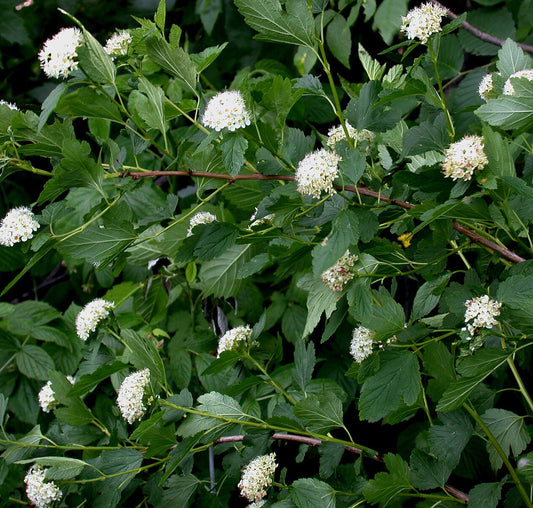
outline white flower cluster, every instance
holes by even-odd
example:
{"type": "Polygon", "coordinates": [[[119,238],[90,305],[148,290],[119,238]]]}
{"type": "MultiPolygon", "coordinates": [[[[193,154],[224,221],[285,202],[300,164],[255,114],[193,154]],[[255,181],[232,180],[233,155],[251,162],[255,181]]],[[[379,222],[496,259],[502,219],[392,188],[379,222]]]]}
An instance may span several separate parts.
{"type": "Polygon", "coordinates": [[[61,77],[66,78],[78,67],[77,52],[78,47],[83,43],[83,36],[81,31],[77,28],[64,28],[50,39],[47,40],[39,53],[40,66],[48,77],[57,78],[61,77]]]}
{"type": "Polygon", "coordinates": [[[146,407],[144,403],[145,387],[150,383],[150,372],[148,368],[135,372],[126,377],[123,381],[119,389],[117,399],[117,404],[124,419],[131,424],[135,421],[141,419],[146,411],[146,407]]]}
{"type": "Polygon", "coordinates": [[[250,228],[261,225],[270,224],[271,224],[275,216],[275,214],[268,214],[265,216],[261,218],[257,219],[258,210],[257,206],[254,211],[249,220],[250,222],[250,228]]]}
{"type": "MultiPolygon", "coordinates": [[[[345,122],[349,136],[355,141],[355,147],[357,147],[359,143],[366,141],[367,145],[363,152],[366,156],[370,154],[376,137],[374,133],[366,129],[356,130],[349,122],[345,122]]],[[[347,138],[344,130],[341,125],[330,128],[328,132],[328,138],[326,142],[329,147],[334,150],[338,142],[347,138]]]]}
{"type": "Polygon", "coordinates": [[[480,97],[486,101],[492,98],[496,98],[497,94],[495,93],[494,88],[493,78],[494,74],[501,75],[501,73],[497,72],[495,73],[489,73],[484,76],[481,81],[479,85],[478,90],[480,97]]]}
{"type": "Polygon", "coordinates": [[[306,155],[299,163],[295,174],[295,178],[297,183],[297,191],[305,195],[309,195],[316,198],[320,197],[322,191],[333,193],[333,182],[338,173],[338,164],[342,158],[335,153],[322,148],[306,155]]]}
{"type": "Polygon", "coordinates": [[[446,10],[435,4],[430,2],[424,4],[409,11],[406,16],[402,16],[402,24],[400,30],[406,34],[407,38],[413,40],[417,38],[423,43],[427,43],[429,37],[433,34],[441,31],[441,23],[442,19],[446,14],[446,10]]]}
{"type": "Polygon", "coordinates": [[[498,323],[495,318],[500,315],[500,309],[503,304],[491,298],[487,295],[474,298],[465,302],[465,320],[466,326],[470,335],[473,335],[478,328],[490,328],[498,323]]]}
{"type": "Polygon", "coordinates": [[[254,345],[256,343],[251,341],[253,332],[249,324],[244,326],[239,326],[229,330],[219,339],[217,351],[219,357],[222,352],[230,350],[234,350],[243,342],[250,346],[254,345]]]}
{"type": "MultiPolygon", "coordinates": [[[[43,412],[48,413],[55,408],[57,402],[55,398],[54,392],[51,386],[51,381],[48,381],[41,389],[38,395],[39,404],[43,412]]],[[[66,376],[68,380],[73,385],[75,381],[72,376],[66,376]]]]}
{"type": "Polygon", "coordinates": [[[374,337],[375,337],[375,332],[368,329],[362,326],[359,326],[353,330],[351,343],[350,344],[350,353],[354,359],[355,362],[360,363],[366,358],[372,354],[374,337]]]}
{"type": "Polygon", "coordinates": [[[0,100],[0,106],[6,106],[10,109],[14,111],[18,111],[18,107],[13,103],[8,102],[4,100],[0,100]]]}
{"type": "Polygon", "coordinates": [[[132,41],[132,38],[129,32],[124,30],[114,34],[106,41],[104,48],[105,52],[110,55],[118,55],[122,56],[127,54],[128,48],[132,41]]]}
{"type": "Polygon", "coordinates": [[[26,486],[26,494],[31,503],[38,508],[48,508],[52,503],[61,499],[62,495],[61,491],[54,482],[45,482],[46,470],[37,465],[33,465],[29,470],[24,479],[26,486]]]}
{"type": "Polygon", "coordinates": [[[201,224],[207,224],[216,221],[217,217],[213,214],[209,212],[197,212],[190,220],[189,227],[187,233],[187,237],[192,236],[194,227],[201,224]]]}
{"type": "Polygon", "coordinates": [[[476,135],[464,136],[460,141],[451,144],[445,151],[445,160],[441,165],[444,175],[455,180],[459,179],[470,180],[475,170],[481,170],[488,164],[488,160],[484,150],[484,138],[476,135]]]}
{"type": "Polygon", "coordinates": [[[337,292],[342,291],[344,285],[354,278],[354,274],[351,270],[355,263],[358,257],[356,255],[352,255],[348,250],[332,267],[331,267],[321,274],[322,282],[332,291],[337,292]]]}
{"type": "Polygon", "coordinates": [[[76,328],[77,334],[84,342],[89,336],[90,332],[94,332],[99,323],[109,315],[109,310],[114,308],[114,302],[110,302],[99,298],[93,300],[85,305],[85,306],[78,314],[76,318],[76,328]]]}
{"type": "Polygon", "coordinates": [[[272,485],[274,473],[277,466],[275,453],[259,456],[252,460],[242,471],[241,479],[238,485],[241,491],[241,495],[250,501],[256,503],[266,496],[266,489],[272,485]]]}
{"type": "Polygon", "coordinates": [[[503,94],[508,95],[515,95],[515,90],[511,82],[511,78],[525,78],[529,80],[529,81],[533,81],[533,69],[523,69],[525,70],[520,70],[510,75],[505,84],[503,90],[503,94]]]}
{"type": "Polygon", "coordinates": [[[31,210],[26,207],[18,207],[9,211],[0,223],[0,245],[7,246],[12,246],[16,243],[26,241],[33,238],[33,232],[37,230],[40,226],[31,210]]]}
{"type": "Polygon", "coordinates": [[[247,505],[247,508],[259,508],[263,507],[266,503],[267,502],[266,499],[262,499],[256,502],[255,501],[247,505]]]}
{"type": "Polygon", "coordinates": [[[240,91],[232,90],[218,93],[209,100],[203,115],[202,123],[206,126],[219,131],[227,127],[231,132],[251,124],[251,117],[249,112],[246,107],[245,101],[240,91]]]}

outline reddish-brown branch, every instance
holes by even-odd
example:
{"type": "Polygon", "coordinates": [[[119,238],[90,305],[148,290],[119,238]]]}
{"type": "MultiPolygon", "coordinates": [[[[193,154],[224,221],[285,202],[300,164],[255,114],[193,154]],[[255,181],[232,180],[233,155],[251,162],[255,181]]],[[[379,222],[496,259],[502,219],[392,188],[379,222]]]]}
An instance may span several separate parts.
{"type": "MultiPolygon", "coordinates": [[[[503,46],[505,41],[480,30],[469,23],[465,21],[461,25],[461,27],[483,41],[496,45],[503,46]]],[[[450,18],[455,19],[459,16],[436,0],[432,1],[437,5],[446,10],[447,14],[450,18]]],[[[517,42],[516,41],[517,46],[521,47],[525,51],[533,53],[533,46],[517,42]]]]}
{"type": "MultiPolygon", "coordinates": [[[[323,442],[321,440],[314,438],[292,434],[274,433],[272,439],[276,440],[296,442],[314,447],[320,446],[323,442]]],[[[445,484],[444,488],[450,495],[466,503],[470,499],[468,495],[452,486],[447,484],[445,484]]],[[[218,444],[232,442],[239,442],[243,440],[245,436],[243,435],[233,435],[219,438],[212,444],[218,444]]],[[[345,451],[359,455],[363,455],[364,453],[361,449],[351,446],[344,446],[345,451]]],[[[365,455],[364,456],[378,462],[383,463],[382,456],[378,454],[373,456],[365,455]]]]}
{"type": "MultiPolygon", "coordinates": [[[[238,175],[233,176],[226,174],[195,171],[170,171],[123,172],[121,176],[129,176],[134,179],[165,176],[177,176],[200,177],[222,179],[232,182],[244,180],[272,180],[295,181],[294,175],[265,175],[258,173],[238,175]]],[[[453,220],[453,228],[470,239],[474,242],[483,246],[514,262],[523,262],[527,260],[512,251],[489,240],[453,220]]],[[[400,200],[394,199],[363,186],[356,187],[351,185],[340,186],[336,185],[336,190],[343,190],[356,193],[370,197],[380,201],[395,205],[407,210],[414,208],[414,205],[400,200]]]]}

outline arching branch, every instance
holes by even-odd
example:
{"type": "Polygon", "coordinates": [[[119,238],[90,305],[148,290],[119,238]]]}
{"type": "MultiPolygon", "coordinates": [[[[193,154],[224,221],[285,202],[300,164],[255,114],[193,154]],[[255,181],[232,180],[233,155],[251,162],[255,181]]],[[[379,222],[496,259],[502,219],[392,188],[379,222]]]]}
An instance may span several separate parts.
{"type": "MultiPolygon", "coordinates": [[[[129,176],[134,179],[145,178],[150,178],[164,176],[176,176],[199,177],[211,178],[228,180],[232,182],[246,180],[262,180],[295,181],[294,175],[265,175],[258,173],[238,175],[232,176],[227,174],[195,171],[164,171],[124,172],[121,176],[129,176]]],[[[507,248],[503,247],[492,241],[483,237],[454,220],[453,223],[453,228],[466,236],[475,243],[483,246],[514,262],[519,263],[527,260],[507,248]]],[[[360,194],[400,207],[407,210],[414,208],[414,205],[400,200],[394,199],[363,186],[354,187],[356,186],[346,185],[343,187],[336,185],[336,190],[343,190],[360,194]]]]}

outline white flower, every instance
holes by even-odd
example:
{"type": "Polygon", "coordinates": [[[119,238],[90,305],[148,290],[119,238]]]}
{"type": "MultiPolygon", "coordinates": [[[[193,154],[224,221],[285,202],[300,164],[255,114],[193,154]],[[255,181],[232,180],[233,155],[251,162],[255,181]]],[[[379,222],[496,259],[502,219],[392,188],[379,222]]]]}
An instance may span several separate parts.
{"type": "Polygon", "coordinates": [[[446,177],[450,177],[454,180],[461,179],[466,180],[470,180],[475,170],[481,170],[488,164],[488,160],[484,150],[484,138],[480,136],[472,135],[463,137],[460,141],[453,143],[445,151],[445,160],[441,165],[443,172],[446,177]]]}
{"type": "Polygon", "coordinates": [[[114,309],[114,303],[99,298],[93,300],[85,305],[85,306],[78,314],[76,318],[76,328],[77,334],[84,342],[89,336],[90,332],[94,332],[99,323],[109,315],[109,309],[114,309]]]}
{"type": "Polygon", "coordinates": [[[354,266],[357,259],[357,255],[352,255],[348,250],[332,267],[331,267],[321,274],[322,282],[332,291],[337,292],[342,291],[344,285],[354,278],[354,275],[350,268],[354,266]]]}
{"type": "Polygon", "coordinates": [[[189,227],[187,233],[187,237],[190,237],[193,233],[193,229],[198,225],[203,224],[207,224],[216,221],[217,217],[213,214],[209,212],[197,212],[190,220],[189,227]]]}
{"type": "Polygon", "coordinates": [[[77,28],[64,28],[50,39],[47,40],[39,53],[40,66],[48,77],[58,78],[61,77],[66,78],[78,67],[77,54],[77,49],[83,42],[83,36],[81,31],[77,28]]]}
{"type": "Polygon", "coordinates": [[[334,192],[333,185],[333,181],[336,177],[338,172],[338,164],[341,159],[337,154],[325,149],[320,149],[306,155],[299,163],[296,172],[295,177],[297,184],[297,191],[305,195],[309,195],[319,199],[322,190],[331,194],[334,192]]]}
{"type": "Polygon", "coordinates": [[[426,43],[431,35],[441,31],[441,20],[446,14],[446,10],[432,3],[426,3],[409,11],[406,16],[402,16],[403,23],[401,26],[400,31],[406,34],[407,38],[413,40],[417,37],[422,43],[426,43]]]}
{"type": "Polygon", "coordinates": [[[34,216],[33,212],[28,207],[18,207],[9,211],[0,223],[0,245],[7,246],[12,246],[16,243],[26,241],[33,238],[33,232],[37,230],[40,226],[34,216]]]}
{"type": "Polygon", "coordinates": [[[150,372],[148,368],[131,374],[124,379],[119,389],[117,399],[117,404],[124,419],[131,424],[135,421],[141,419],[146,411],[146,407],[144,404],[145,387],[150,383],[150,372]]]}
{"type": "MultiPolygon", "coordinates": [[[[479,85],[478,90],[480,97],[486,101],[497,96],[494,90],[493,77],[493,73],[487,73],[482,79],[479,85]]],[[[495,74],[501,75],[499,72],[495,74]]]]}
{"type": "MultiPolygon", "coordinates": [[[[366,129],[357,130],[352,125],[347,122],[345,122],[349,136],[355,141],[355,147],[357,147],[360,142],[366,141],[366,146],[363,151],[364,155],[370,155],[375,138],[375,134],[373,132],[366,129]]],[[[347,139],[344,130],[341,125],[330,128],[328,132],[328,139],[326,143],[333,151],[339,141],[347,139]]]]}
{"type": "Polygon", "coordinates": [[[248,111],[243,97],[240,91],[231,90],[218,93],[210,99],[203,114],[202,123],[206,126],[214,129],[218,132],[227,127],[231,132],[251,124],[251,120],[250,114],[248,111]]]}
{"type": "Polygon", "coordinates": [[[18,107],[13,103],[8,102],[4,100],[0,100],[0,106],[6,106],[10,109],[14,111],[18,111],[18,107]]]}
{"type": "Polygon", "coordinates": [[[525,70],[520,70],[510,75],[505,84],[503,90],[503,94],[508,95],[515,95],[515,90],[511,82],[511,78],[525,78],[529,80],[529,81],[533,81],[533,69],[523,69],[525,70]]]}
{"type": "Polygon", "coordinates": [[[114,34],[106,41],[104,48],[105,52],[110,55],[122,55],[122,56],[127,54],[128,48],[132,41],[132,38],[129,32],[124,30],[114,34]]]}
{"type": "Polygon", "coordinates": [[[222,352],[230,350],[234,350],[243,342],[250,346],[256,344],[251,340],[253,331],[249,325],[244,326],[239,326],[235,328],[228,330],[219,340],[217,351],[219,357],[222,352]]]}
{"type": "Polygon", "coordinates": [[[498,323],[498,322],[495,318],[500,315],[500,309],[503,304],[491,298],[487,295],[474,298],[465,302],[465,321],[469,334],[473,335],[478,328],[490,328],[498,323]]]}
{"type": "Polygon", "coordinates": [[[34,465],[29,470],[24,479],[26,486],[26,494],[31,503],[38,508],[47,508],[55,501],[59,501],[62,496],[62,492],[56,485],[54,482],[46,482],[45,479],[47,470],[40,467],[42,466],[34,465]]]}
{"type": "Polygon", "coordinates": [[[259,456],[252,460],[242,471],[242,476],[238,486],[241,491],[241,495],[252,502],[257,502],[266,496],[266,489],[272,485],[274,473],[277,466],[275,453],[259,456]]]}
{"type": "Polygon", "coordinates": [[[353,330],[351,343],[350,344],[350,353],[356,362],[360,363],[372,353],[373,341],[376,333],[362,326],[360,326],[353,330]]]}
{"type": "MultiPolygon", "coordinates": [[[[47,381],[47,382],[41,389],[38,395],[39,404],[43,412],[48,413],[56,407],[57,403],[55,397],[54,392],[51,386],[51,381],[47,381]]],[[[65,376],[72,385],[75,381],[72,376],[65,376]]]]}
{"type": "Polygon", "coordinates": [[[259,508],[263,507],[266,503],[267,501],[264,499],[262,499],[256,502],[253,502],[247,505],[247,508],[259,508]]]}

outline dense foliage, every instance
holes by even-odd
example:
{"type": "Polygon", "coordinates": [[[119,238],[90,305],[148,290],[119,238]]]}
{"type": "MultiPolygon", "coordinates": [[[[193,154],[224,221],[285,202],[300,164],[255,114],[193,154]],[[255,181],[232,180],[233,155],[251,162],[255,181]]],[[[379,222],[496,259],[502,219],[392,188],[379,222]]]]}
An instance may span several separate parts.
{"type": "Polygon", "coordinates": [[[95,22],[77,1],[54,15],[68,29],[37,45],[37,12],[31,2],[15,10],[9,1],[0,50],[4,69],[26,68],[29,84],[19,91],[5,80],[0,108],[0,175],[5,216],[0,226],[0,269],[6,277],[0,304],[0,498],[4,507],[30,503],[39,506],[264,506],[281,507],[416,506],[533,507],[532,399],[529,393],[533,318],[533,58],[533,9],[530,1],[477,0],[471,11],[458,17],[437,4],[408,6],[407,0],[197,0],[188,6],[160,3],[154,15],[115,16],[117,31],[89,30],[95,22]],[[41,84],[38,63],[50,79],[41,84]]]}

